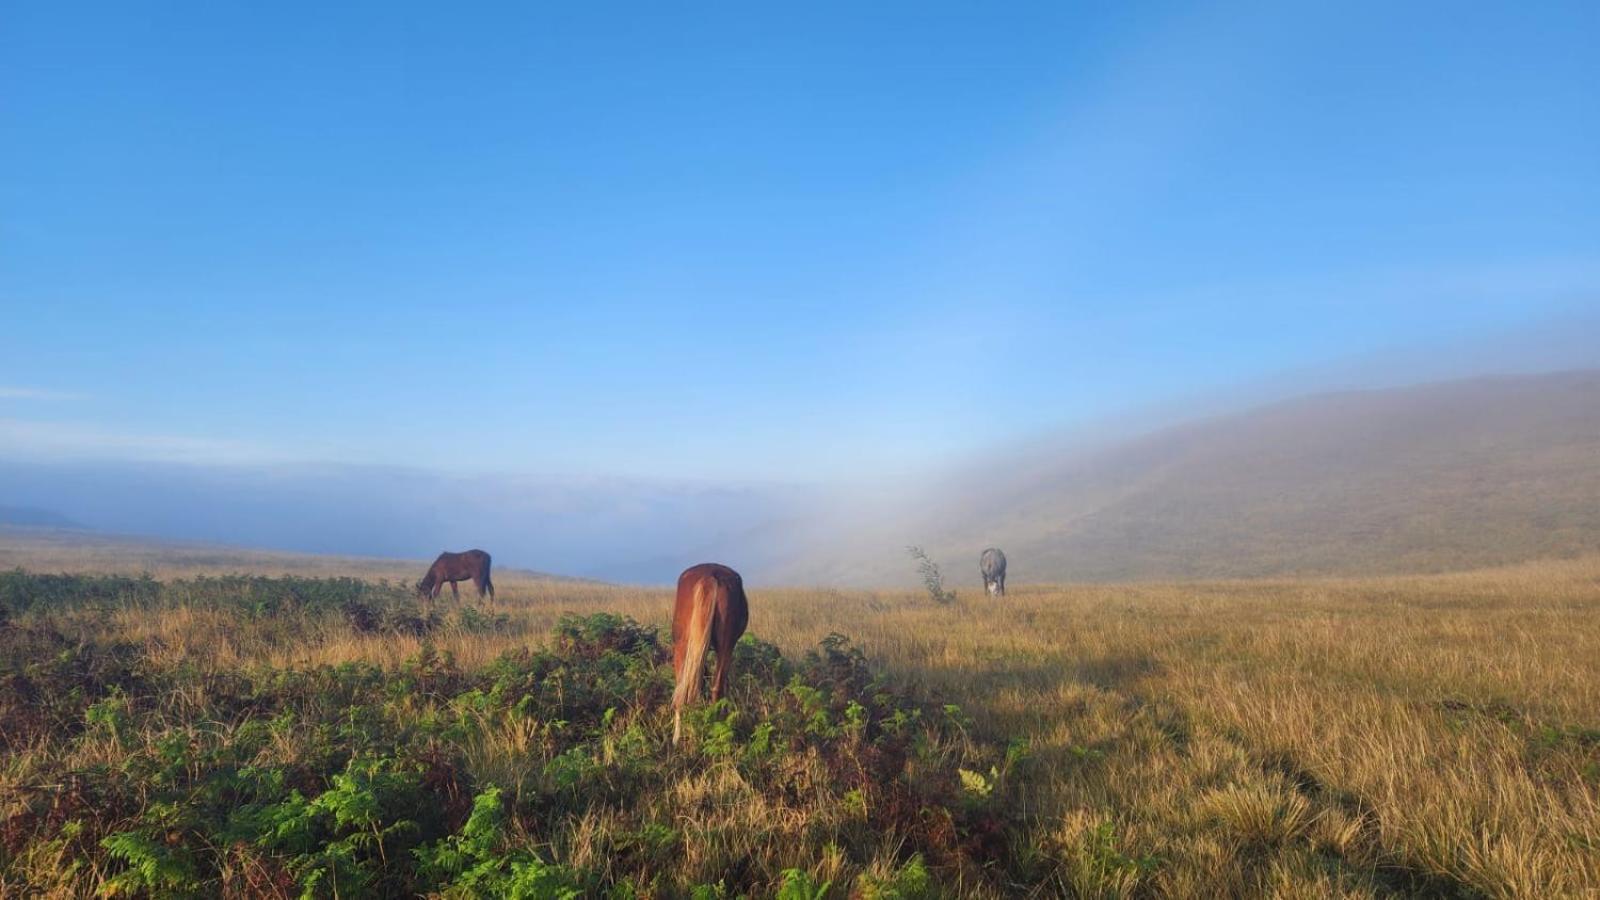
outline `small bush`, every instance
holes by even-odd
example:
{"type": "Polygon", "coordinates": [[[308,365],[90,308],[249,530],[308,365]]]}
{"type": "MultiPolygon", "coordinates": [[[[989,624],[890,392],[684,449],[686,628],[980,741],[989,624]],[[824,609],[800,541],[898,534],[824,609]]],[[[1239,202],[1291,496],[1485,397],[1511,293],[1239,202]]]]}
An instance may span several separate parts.
{"type": "Polygon", "coordinates": [[[931,600],[942,605],[954,604],[957,600],[956,592],[945,588],[942,573],[938,566],[920,546],[908,546],[907,551],[917,565],[918,573],[931,600]]]}

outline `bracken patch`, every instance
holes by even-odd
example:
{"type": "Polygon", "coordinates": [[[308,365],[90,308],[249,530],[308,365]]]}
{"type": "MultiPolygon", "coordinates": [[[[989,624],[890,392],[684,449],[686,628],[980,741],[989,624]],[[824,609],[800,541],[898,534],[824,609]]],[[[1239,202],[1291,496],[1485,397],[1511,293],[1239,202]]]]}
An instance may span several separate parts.
{"type": "MultiPolygon", "coordinates": [[[[899,687],[843,636],[833,634],[797,660],[750,636],[740,643],[730,696],[686,711],[686,742],[676,750],[668,744],[669,654],[655,628],[605,613],[560,620],[549,649],[518,649],[470,671],[430,643],[395,667],[358,662],[301,668],[163,666],[135,643],[69,640],[44,618],[5,630],[0,679],[0,729],[27,761],[0,818],[0,889],[22,891],[197,897],[229,893],[314,896],[677,896],[694,894],[812,896],[879,884],[869,872],[941,872],[946,885],[999,885],[1005,872],[1018,758],[967,734],[959,710],[899,687]]],[[[408,615],[408,599],[362,593],[341,583],[332,587],[218,581],[208,602],[245,622],[263,617],[261,598],[317,607],[304,628],[349,628],[366,638],[408,615]]]]}

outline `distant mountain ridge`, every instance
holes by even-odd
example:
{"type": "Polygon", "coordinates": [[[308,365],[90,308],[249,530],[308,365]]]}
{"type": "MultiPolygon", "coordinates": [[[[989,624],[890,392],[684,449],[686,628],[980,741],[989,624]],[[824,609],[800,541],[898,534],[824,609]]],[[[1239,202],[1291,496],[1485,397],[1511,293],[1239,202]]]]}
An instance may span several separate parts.
{"type": "Polygon", "coordinates": [[[83,530],[88,527],[56,511],[34,507],[0,505],[0,525],[17,527],[83,530]]]}
{"type": "Polygon", "coordinates": [[[1402,388],[1312,395],[1156,431],[1091,452],[1039,452],[977,468],[933,489],[937,495],[896,523],[773,573],[780,580],[905,583],[911,579],[903,545],[918,542],[939,560],[956,583],[977,583],[977,556],[986,545],[1001,546],[1010,557],[1012,582],[1361,574],[1451,570],[1600,551],[1600,369],[1531,376],[1488,377],[1402,388]]]}

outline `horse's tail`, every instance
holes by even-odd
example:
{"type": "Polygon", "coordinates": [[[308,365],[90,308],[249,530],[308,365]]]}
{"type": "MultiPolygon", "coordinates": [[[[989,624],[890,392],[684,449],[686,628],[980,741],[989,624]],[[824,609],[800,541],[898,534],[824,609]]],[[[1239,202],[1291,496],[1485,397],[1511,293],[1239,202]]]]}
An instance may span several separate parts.
{"type": "Polygon", "coordinates": [[[679,739],[682,707],[698,696],[700,683],[703,677],[704,661],[708,647],[717,597],[722,588],[717,579],[704,577],[696,581],[693,590],[691,611],[684,639],[686,643],[673,697],[675,715],[674,728],[674,743],[679,739]]]}

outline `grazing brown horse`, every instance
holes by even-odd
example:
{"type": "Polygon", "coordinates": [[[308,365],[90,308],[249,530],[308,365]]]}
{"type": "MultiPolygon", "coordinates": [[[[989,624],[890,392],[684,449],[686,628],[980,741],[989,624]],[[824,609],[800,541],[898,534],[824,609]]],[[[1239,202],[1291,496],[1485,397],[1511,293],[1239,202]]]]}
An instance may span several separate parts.
{"type": "Polygon", "coordinates": [[[481,598],[486,592],[492,601],[494,597],[494,587],[490,578],[491,556],[478,548],[459,553],[445,551],[439,555],[417,586],[418,594],[429,599],[437,598],[444,584],[449,583],[455,598],[460,600],[457,582],[470,579],[476,587],[481,598]]]}
{"type": "Polygon", "coordinates": [[[714,703],[723,694],[732,664],[734,647],[748,624],[748,606],[740,575],[728,566],[706,562],[685,570],[678,580],[672,632],[675,681],[673,743],[677,743],[681,735],[681,716],[683,705],[698,698],[704,669],[704,659],[709,645],[714,641],[717,663],[711,687],[711,698],[714,703]]]}

